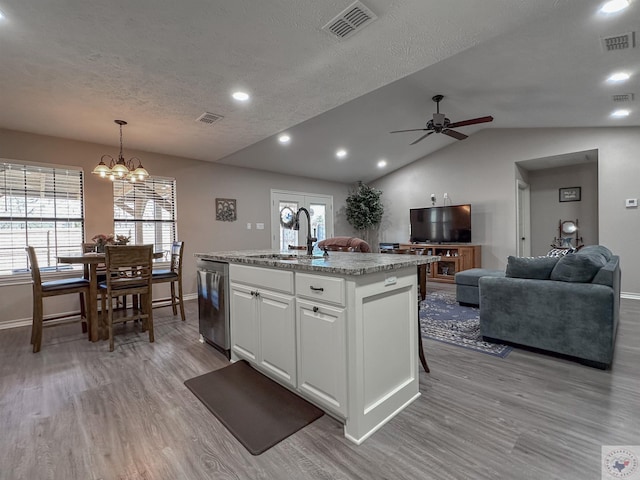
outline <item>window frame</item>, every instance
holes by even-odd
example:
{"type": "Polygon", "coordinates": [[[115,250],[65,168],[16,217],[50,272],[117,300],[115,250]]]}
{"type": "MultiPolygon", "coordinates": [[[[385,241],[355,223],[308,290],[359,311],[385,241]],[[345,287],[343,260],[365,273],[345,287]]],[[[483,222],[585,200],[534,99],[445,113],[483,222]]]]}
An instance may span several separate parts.
{"type": "MultiPolygon", "coordinates": [[[[155,232],[153,245],[156,250],[160,249],[165,252],[165,256],[161,259],[154,260],[154,265],[162,265],[167,264],[170,260],[171,243],[175,242],[178,237],[177,206],[177,183],[175,178],[152,175],[144,180],[137,180],[135,183],[125,179],[115,179],[112,186],[113,198],[113,227],[114,235],[125,234],[129,234],[120,231],[117,227],[117,223],[130,224],[140,224],[140,229],[144,223],[151,223],[159,225],[166,224],[172,224],[173,237],[168,245],[162,242],[157,248],[157,236],[162,235],[162,231],[155,232]],[[117,193],[117,186],[122,184],[122,187],[130,185],[136,186],[143,185],[150,182],[166,185],[170,185],[171,195],[171,204],[172,210],[170,219],[145,219],[144,214],[139,218],[123,218],[116,215],[116,211],[117,207],[116,202],[123,196],[117,193]]],[[[138,234],[136,231],[131,237],[131,242],[134,243],[138,234]]],[[[146,195],[140,198],[150,198],[146,195]]],[[[154,231],[158,228],[154,226],[154,231]]],[[[134,212],[134,216],[138,213],[134,212]]]]}
{"type": "MultiPolygon", "coordinates": [[[[0,215],[0,221],[25,223],[24,236],[25,245],[30,244],[38,249],[43,248],[29,240],[29,224],[39,222],[51,222],[55,224],[69,222],[76,222],[80,224],[80,237],[79,244],[83,241],[86,231],[85,184],[85,173],[83,168],[79,166],[21,160],[5,158],[0,158],[0,164],[7,164],[20,170],[35,171],[39,169],[46,169],[48,174],[55,175],[56,171],[72,171],[78,173],[79,183],[75,185],[79,189],[75,192],[71,189],[47,191],[41,188],[39,192],[51,194],[54,200],[61,198],[65,195],[72,193],[78,193],[80,202],[80,217],[62,216],[40,217],[30,216],[26,211],[24,216],[14,216],[12,211],[6,215],[0,215]]],[[[43,281],[50,279],[57,279],[76,276],[80,266],[60,265],[57,261],[57,256],[67,254],[71,245],[58,245],[58,235],[54,233],[54,241],[51,248],[56,261],[54,265],[49,266],[44,271],[41,266],[41,273],[43,281]]],[[[29,270],[23,271],[14,271],[7,273],[0,272],[0,285],[15,285],[27,283],[32,278],[29,270]]],[[[29,187],[25,181],[23,189],[17,190],[22,198],[28,198],[29,187]]],[[[27,253],[24,252],[25,263],[28,268],[27,253]]]]}

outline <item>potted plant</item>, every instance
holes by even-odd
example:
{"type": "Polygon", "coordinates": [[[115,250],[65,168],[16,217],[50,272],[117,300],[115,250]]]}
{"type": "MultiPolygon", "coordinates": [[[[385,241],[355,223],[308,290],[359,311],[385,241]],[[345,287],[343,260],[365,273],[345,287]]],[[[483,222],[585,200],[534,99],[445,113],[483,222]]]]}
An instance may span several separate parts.
{"type": "Polygon", "coordinates": [[[346,214],[347,220],[354,228],[360,232],[360,236],[366,241],[371,244],[370,237],[371,230],[375,228],[380,224],[384,212],[384,208],[381,199],[382,191],[367,185],[360,180],[353,191],[346,197],[346,214]]]}

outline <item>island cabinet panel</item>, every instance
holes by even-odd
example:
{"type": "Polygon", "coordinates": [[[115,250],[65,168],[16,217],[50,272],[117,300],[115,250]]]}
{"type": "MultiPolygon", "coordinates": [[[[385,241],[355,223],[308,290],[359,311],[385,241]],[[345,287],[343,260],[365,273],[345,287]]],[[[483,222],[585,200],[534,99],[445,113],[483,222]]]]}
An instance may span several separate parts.
{"type": "Polygon", "coordinates": [[[297,365],[298,379],[298,389],[302,394],[323,408],[343,418],[346,416],[346,354],[345,325],[345,309],[332,306],[315,301],[297,299],[296,323],[298,350],[298,361],[297,365]]]}
{"type": "Polygon", "coordinates": [[[296,358],[295,317],[294,298],[288,295],[275,293],[261,288],[258,292],[258,305],[260,349],[259,364],[263,369],[268,371],[278,379],[290,386],[296,386],[296,358]]]}
{"type": "Polygon", "coordinates": [[[241,284],[231,283],[230,294],[231,301],[230,305],[230,309],[232,317],[231,349],[234,354],[253,363],[257,362],[258,356],[258,330],[259,326],[257,310],[257,305],[255,297],[255,289],[241,284]]]}
{"type": "MultiPolygon", "coordinates": [[[[294,296],[268,290],[261,286],[251,285],[235,282],[232,275],[230,312],[231,316],[231,348],[233,356],[248,360],[254,366],[281,383],[296,388],[295,301],[294,296]]],[[[262,274],[264,269],[252,268],[261,272],[262,274]]],[[[244,280],[252,277],[240,277],[244,280]]]]}

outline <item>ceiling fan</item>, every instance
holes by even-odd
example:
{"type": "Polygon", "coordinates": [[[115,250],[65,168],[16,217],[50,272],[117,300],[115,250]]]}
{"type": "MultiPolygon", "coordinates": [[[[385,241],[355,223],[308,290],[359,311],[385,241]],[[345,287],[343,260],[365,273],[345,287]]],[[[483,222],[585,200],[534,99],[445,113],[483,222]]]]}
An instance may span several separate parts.
{"type": "Polygon", "coordinates": [[[445,114],[441,114],[439,111],[439,103],[445,97],[442,95],[436,95],[431,98],[437,105],[437,112],[433,114],[433,119],[428,121],[425,128],[393,131],[389,133],[395,133],[421,131],[426,131],[427,133],[410,144],[413,145],[421,141],[433,133],[442,133],[458,140],[465,140],[468,136],[451,129],[454,128],[493,121],[493,116],[487,116],[451,123],[450,119],[445,117],[445,114]]]}

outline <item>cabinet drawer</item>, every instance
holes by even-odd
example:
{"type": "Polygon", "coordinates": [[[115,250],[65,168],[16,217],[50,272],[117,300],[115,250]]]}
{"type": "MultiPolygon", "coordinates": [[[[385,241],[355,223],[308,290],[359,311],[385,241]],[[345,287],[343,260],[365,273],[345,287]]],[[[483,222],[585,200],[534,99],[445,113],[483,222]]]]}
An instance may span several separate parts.
{"type": "Polygon", "coordinates": [[[229,264],[229,270],[230,280],[232,281],[283,292],[293,294],[294,282],[294,276],[293,272],[284,270],[256,267],[234,264],[229,264]]]}
{"type": "Polygon", "coordinates": [[[300,273],[296,273],[295,280],[296,294],[300,297],[331,303],[343,306],[345,305],[345,282],[343,278],[331,277],[300,273]]]}

